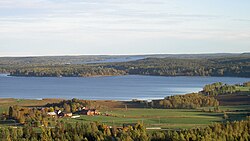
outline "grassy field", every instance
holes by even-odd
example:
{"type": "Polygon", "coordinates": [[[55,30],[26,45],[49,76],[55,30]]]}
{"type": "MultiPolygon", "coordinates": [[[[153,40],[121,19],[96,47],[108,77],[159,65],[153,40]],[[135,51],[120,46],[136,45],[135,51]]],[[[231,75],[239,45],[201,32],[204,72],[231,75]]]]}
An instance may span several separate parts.
{"type": "MultiPolygon", "coordinates": [[[[215,122],[221,122],[225,121],[223,118],[224,113],[216,113],[202,112],[202,109],[206,109],[207,110],[212,107],[205,108],[193,110],[183,109],[161,109],[139,108],[128,108],[127,110],[124,108],[112,108],[115,107],[123,107],[124,103],[120,102],[110,101],[95,101],[101,105],[106,105],[104,109],[101,110],[101,113],[105,113],[111,116],[87,116],[81,115],[81,117],[76,119],[66,118],[62,118],[58,119],[69,123],[84,122],[97,122],[104,123],[111,126],[115,125],[119,127],[126,123],[135,123],[139,122],[144,124],[147,127],[157,127],[173,129],[202,127],[206,126],[215,122]],[[107,107],[111,105],[111,107],[107,107]]],[[[29,106],[41,106],[46,104],[61,101],[57,99],[33,100],[28,100],[6,99],[0,99],[0,112],[8,111],[8,107],[12,105],[29,106]]],[[[220,110],[225,111],[230,118],[229,120],[240,120],[245,118],[250,112],[250,105],[241,105],[237,106],[219,106],[220,110]]],[[[5,125],[0,125],[1,126],[5,125]]]]}
{"type": "MultiPolygon", "coordinates": [[[[122,126],[123,123],[135,123],[139,122],[144,124],[147,127],[157,127],[174,129],[179,128],[190,128],[201,127],[206,126],[215,122],[220,122],[227,121],[223,118],[224,112],[216,113],[202,112],[201,109],[192,110],[184,109],[159,109],[129,108],[127,111],[123,108],[118,108],[107,111],[101,111],[102,113],[106,113],[112,116],[86,116],[82,115],[79,119],[71,119],[67,118],[61,119],[67,122],[73,123],[78,122],[89,122],[91,121],[104,123],[110,125],[122,126]]],[[[221,106],[219,110],[225,111],[229,117],[228,121],[240,120],[244,119],[249,116],[250,110],[250,105],[240,105],[238,106],[221,106]]],[[[212,107],[207,107],[208,109],[212,107]]]]}
{"type": "MultiPolygon", "coordinates": [[[[228,112],[233,111],[243,111],[241,110],[247,111],[245,110],[250,111],[250,105],[238,105],[236,106],[219,106],[219,109],[222,111],[228,112]]],[[[210,109],[213,109],[213,107],[203,107],[198,109],[203,109],[207,111],[210,109]]]]}
{"type": "Polygon", "coordinates": [[[121,126],[125,123],[135,123],[139,122],[144,124],[147,127],[151,127],[172,128],[189,128],[205,126],[214,122],[218,122],[223,121],[223,114],[221,113],[206,113],[196,110],[171,109],[142,109],[135,108],[131,109],[126,110],[128,111],[121,109],[115,109],[111,111],[102,111],[112,115],[113,116],[81,116],[80,118],[76,119],[61,119],[65,121],[73,123],[76,122],[87,122],[92,121],[104,123],[109,125],[112,126],[112,125],[121,126]]]}
{"type": "Polygon", "coordinates": [[[236,88],[237,91],[245,92],[249,92],[250,91],[250,87],[246,87],[238,86],[236,88]]]}
{"type": "Polygon", "coordinates": [[[61,99],[44,99],[40,100],[30,99],[21,99],[5,98],[1,99],[0,97],[0,106],[9,106],[13,105],[26,106],[42,106],[48,103],[55,103],[61,101],[63,100],[61,99]]]}

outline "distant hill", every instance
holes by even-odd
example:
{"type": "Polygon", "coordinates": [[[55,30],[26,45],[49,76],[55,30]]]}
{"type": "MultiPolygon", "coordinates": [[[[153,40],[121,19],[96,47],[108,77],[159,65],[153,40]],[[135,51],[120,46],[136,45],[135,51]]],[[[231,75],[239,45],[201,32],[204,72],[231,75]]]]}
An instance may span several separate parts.
{"type": "Polygon", "coordinates": [[[24,57],[0,57],[0,65],[29,65],[36,64],[43,65],[64,64],[83,64],[86,62],[91,62],[104,60],[113,59],[118,59],[118,60],[122,58],[169,58],[178,58],[183,59],[188,58],[192,59],[205,58],[210,59],[214,58],[235,57],[250,57],[250,53],[244,53],[240,54],[236,53],[216,53],[214,54],[158,54],[138,55],[90,55],[70,56],[44,56],[24,57]]]}

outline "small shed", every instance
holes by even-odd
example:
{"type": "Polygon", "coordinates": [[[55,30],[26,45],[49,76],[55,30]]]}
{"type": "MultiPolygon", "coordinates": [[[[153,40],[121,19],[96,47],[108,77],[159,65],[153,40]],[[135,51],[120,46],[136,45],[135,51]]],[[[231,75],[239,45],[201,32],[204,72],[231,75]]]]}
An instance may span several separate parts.
{"type": "Polygon", "coordinates": [[[53,112],[49,112],[48,111],[47,116],[57,116],[57,113],[53,112]]]}

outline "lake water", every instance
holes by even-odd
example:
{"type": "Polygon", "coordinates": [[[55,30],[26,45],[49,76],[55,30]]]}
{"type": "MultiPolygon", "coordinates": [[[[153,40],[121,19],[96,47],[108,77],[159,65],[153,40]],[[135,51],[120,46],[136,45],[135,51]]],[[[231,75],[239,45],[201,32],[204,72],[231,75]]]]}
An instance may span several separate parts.
{"type": "Polygon", "coordinates": [[[78,64],[88,64],[103,63],[108,63],[123,62],[135,61],[137,60],[144,59],[147,57],[141,56],[132,56],[128,57],[123,57],[113,58],[107,59],[96,61],[91,61],[85,62],[75,63],[78,64]]]}
{"type": "Polygon", "coordinates": [[[187,93],[200,91],[205,84],[209,84],[215,82],[222,82],[230,84],[241,83],[245,82],[250,80],[249,78],[225,77],[173,77],[151,76],[140,76],[136,75],[124,76],[100,77],[89,78],[73,77],[53,78],[55,77],[8,77],[7,75],[1,74],[0,77],[0,98],[24,98],[29,99],[52,98],[64,98],[69,99],[73,98],[99,100],[120,100],[143,99],[154,99],[163,98],[170,95],[185,94],[187,93]]]}

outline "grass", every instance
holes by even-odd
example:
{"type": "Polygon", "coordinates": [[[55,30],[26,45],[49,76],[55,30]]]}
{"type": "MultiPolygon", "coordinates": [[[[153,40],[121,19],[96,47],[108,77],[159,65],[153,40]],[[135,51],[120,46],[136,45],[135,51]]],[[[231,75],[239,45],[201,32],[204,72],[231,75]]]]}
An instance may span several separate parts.
{"type": "Polygon", "coordinates": [[[76,119],[61,119],[67,122],[73,123],[78,122],[99,122],[107,124],[111,126],[114,125],[118,126],[122,126],[125,123],[135,123],[139,122],[144,124],[147,127],[152,127],[173,128],[188,128],[205,126],[214,122],[223,121],[222,116],[224,115],[221,113],[206,113],[202,112],[199,110],[194,110],[172,109],[144,109],[132,108],[134,109],[129,109],[126,111],[122,109],[117,109],[110,111],[104,111],[107,113],[113,115],[111,116],[81,116],[80,118],[76,119]]]}
{"type": "MultiPolygon", "coordinates": [[[[219,106],[219,109],[222,111],[228,112],[231,111],[238,111],[236,110],[241,111],[239,110],[243,111],[242,110],[246,111],[250,111],[250,105],[238,105],[236,106],[219,106]]],[[[199,109],[203,109],[207,111],[210,109],[213,109],[215,107],[203,107],[199,109]]]]}
{"type": "Polygon", "coordinates": [[[0,106],[0,117],[1,117],[3,112],[8,112],[8,106],[0,106]]]}
{"type": "Polygon", "coordinates": [[[249,92],[250,91],[250,87],[246,87],[238,86],[236,88],[237,91],[245,92],[249,92]]]}
{"type": "Polygon", "coordinates": [[[5,98],[1,99],[0,97],[0,107],[5,106],[11,106],[15,105],[24,106],[42,106],[48,103],[54,103],[64,100],[62,99],[45,99],[41,100],[27,99],[21,99],[5,98]]]}
{"type": "MultiPolygon", "coordinates": [[[[202,127],[206,126],[215,122],[221,122],[225,121],[223,118],[223,113],[216,113],[202,112],[202,109],[208,109],[213,107],[208,107],[199,109],[161,109],[139,108],[129,108],[126,111],[125,108],[113,108],[111,107],[122,105],[119,107],[123,107],[122,103],[116,103],[115,101],[111,102],[107,101],[102,101],[101,105],[110,105],[109,103],[113,103],[111,105],[110,107],[106,106],[105,110],[101,110],[102,113],[106,113],[112,116],[83,116],[83,115],[79,118],[75,119],[67,118],[62,118],[58,119],[69,123],[84,122],[82,123],[91,122],[95,122],[104,123],[111,126],[115,125],[117,126],[121,126],[125,123],[135,123],[139,122],[144,124],[147,127],[158,127],[171,129],[188,128],[202,127]]],[[[26,106],[41,106],[47,103],[51,103],[61,101],[56,99],[38,100],[27,100],[5,99],[0,99],[0,114],[4,111],[8,111],[9,106],[13,105],[26,106]]],[[[240,105],[238,106],[219,106],[220,110],[225,111],[230,118],[229,120],[240,120],[245,119],[246,116],[249,115],[250,105],[240,105]]],[[[7,126],[5,125],[0,125],[1,126],[7,126]]]]}
{"type": "Polygon", "coordinates": [[[1,99],[0,97],[0,113],[2,113],[4,111],[8,111],[9,106],[13,106],[15,105],[27,107],[32,106],[43,106],[48,103],[55,103],[63,100],[61,99],[47,99],[39,100],[25,99],[21,99],[5,98],[1,99]]]}
{"type": "MultiPolygon", "coordinates": [[[[81,122],[97,122],[104,123],[111,126],[115,125],[117,126],[121,126],[125,123],[135,123],[139,122],[144,124],[147,127],[157,127],[173,129],[182,128],[180,129],[186,128],[184,129],[206,126],[215,122],[223,122],[227,121],[223,119],[223,113],[215,113],[203,112],[199,109],[195,110],[183,109],[152,109],[134,108],[130,108],[126,111],[127,110],[120,108],[116,108],[118,109],[113,109],[109,111],[103,111],[101,112],[109,114],[113,116],[86,116],[82,115],[80,118],[76,119],[65,118],[60,120],[72,123],[81,122]]],[[[238,106],[221,106],[220,109],[225,111],[230,118],[228,119],[229,121],[240,120],[245,119],[247,115],[249,115],[250,105],[240,105],[238,106]]],[[[207,107],[208,109],[212,107],[207,107]]]]}
{"type": "Polygon", "coordinates": [[[227,111],[231,111],[242,110],[246,110],[250,111],[250,105],[239,105],[235,106],[220,106],[219,108],[222,110],[227,111]]]}

